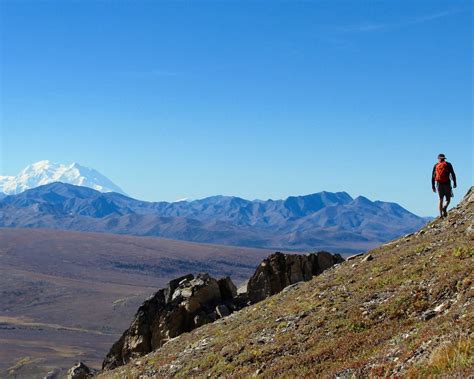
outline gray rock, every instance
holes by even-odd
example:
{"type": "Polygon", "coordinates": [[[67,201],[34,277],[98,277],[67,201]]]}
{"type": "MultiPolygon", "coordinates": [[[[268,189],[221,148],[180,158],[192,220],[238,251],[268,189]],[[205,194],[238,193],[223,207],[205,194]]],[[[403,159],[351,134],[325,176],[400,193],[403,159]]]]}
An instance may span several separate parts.
{"type": "Polygon", "coordinates": [[[237,288],[230,278],[231,277],[226,277],[218,280],[218,284],[220,289],[221,295],[223,299],[233,299],[237,294],[237,288]]]}
{"type": "Polygon", "coordinates": [[[89,367],[82,362],[79,362],[73,366],[68,370],[67,375],[67,379],[85,379],[92,378],[97,372],[97,370],[89,368],[89,367]]]}
{"type": "Polygon", "coordinates": [[[372,255],[370,254],[369,254],[363,258],[362,261],[362,262],[366,262],[371,261],[374,259],[372,255]]]}
{"type": "Polygon", "coordinates": [[[316,256],[316,263],[317,264],[313,263],[313,275],[317,275],[321,273],[325,270],[339,263],[341,263],[345,260],[338,254],[332,254],[325,251],[314,253],[309,255],[310,259],[314,259],[316,256]]]}
{"type": "Polygon", "coordinates": [[[239,288],[237,290],[237,294],[247,293],[247,289],[248,281],[245,281],[245,282],[241,284],[239,288]]]}
{"type": "Polygon", "coordinates": [[[60,377],[60,369],[55,368],[47,373],[43,378],[44,379],[56,379],[60,377]]]}
{"type": "Polygon", "coordinates": [[[212,278],[207,274],[199,274],[196,278],[186,283],[184,289],[190,294],[183,303],[184,306],[187,311],[192,314],[207,304],[216,303],[220,302],[222,298],[219,285],[216,279],[212,278]]]}
{"type": "Polygon", "coordinates": [[[301,283],[302,282],[298,282],[293,284],[292,284],[284,288],[281,292],[284,293],[289,292],[299,287],[301,283]]]}
{"type": "Polygon", "coordinates": [[[422,313],[421,318],[424,322],[425,321],[429,320],[437,315],[437,312],[434,310],[428,310],[422,313]]]}
{"type": "Polygon", "coordinates": [[[226,305],[222,304],[218,305],[217,305],[215,309],[217,314],[220,318],[228,316],[231,313],[229,309],[226,305]]]}
{"type": "Polygon", "coordinates": [[[164,291],[165,301],[167,302],[171,301],[172,296],[175,290],[179,285],[181,283],[194,279],[194,276],[191,274],[190,274],[171,280],[168,284],[164,291]]]}
{"type": "Polygon", "coordinates": [[[196,327],[199,327],[206,324],[214,321],[214,317],[211,316],[204,312],[199,312],[198,314],[194,316],[194,323],[196,327]]]}
{"type": "Polygon", "coordinates": [[[349,261],[357,258],[365,254],[366,253],[360,253],[358,254],[357,254],[350,256],[346,258],[346,261],[349,261]]]}
{"type": "Polygon", "coordinates": [[[343,259],[339,254],[333,255],[326,252],[319,252],[306,255],[287,254],[277,253],[271,255],[260,264],[254,274],[250,279],[247,286],[249,301],[255,303],[281,291],[286,287],[292,284],[310,280],[314,275],[318,275],[326,269],[334,265],[343,261],[343,259]]]}
{"type": "Polygon", "coordinates": [[[231,306],[233,310],[238,310],[243,308],[244,307],[249,305],[250,303],[248,295],[246,292],[241,292],[243,293],[238,293],[234,298],[231,304],[229,305],[231,306]]]}
{"type": "Polygon", "coordinates": [[[130,326],[112,347],[103,362],[103,369],[112,369],[126,363],[130,360],[146,354],[161,347],[167,341],[181,334],[192,330],[207,323],[212,322],[218,317],[230,314],[230,309],[225,305],[225,301],[231,301],[233,296],[236,292],[236,287],[229,278],[225,278],[220,282],[206,274],[200,274],[195,277],[189,274],[171,281],[166,288],[161,289],[143,303],[138,310],[130,326]],[[216,306],[221,306],[220,310],[216,314],[216,306]]]}

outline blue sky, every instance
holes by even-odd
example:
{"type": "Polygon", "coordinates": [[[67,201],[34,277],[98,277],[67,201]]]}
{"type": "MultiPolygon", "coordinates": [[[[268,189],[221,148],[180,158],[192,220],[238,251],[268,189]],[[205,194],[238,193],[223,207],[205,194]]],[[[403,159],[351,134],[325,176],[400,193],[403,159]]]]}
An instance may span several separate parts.
{"type": "Polygon", "coordinates": [[[457,172],[460,185],[456,195],[457,201],[473,182],[472,81],[472,4],[467,1],[266,1],[1,1],[1,135],[0,175],[13,175],[30,163],[45,159],[64,163],[77,162],[100,170],[133,197],[149,200],[171,200],[223,194],[254,198],[278,198],[321,191],[343,191],[376,199],[394,201],[423,216],[436,214],[436,197],[430,190],[430,172],[438,152],[445,152],[457,172]]]}

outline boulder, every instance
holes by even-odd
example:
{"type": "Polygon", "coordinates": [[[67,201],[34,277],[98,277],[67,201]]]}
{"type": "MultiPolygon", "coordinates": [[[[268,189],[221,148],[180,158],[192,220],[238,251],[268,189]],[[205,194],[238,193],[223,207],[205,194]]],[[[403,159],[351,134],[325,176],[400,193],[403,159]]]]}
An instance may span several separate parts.
{"type": "Polygon", "coordinates": [[[372,255],[370,254],[366,255],[362,260],[362,262],[366,262],[371,261],[374,259],[372,255]]]}
{"type": "Polygon", "coordinates": [[[237,288],[230,278],[231,277],[227,277],[219,279],[218,282],[220,290],[221,293],[223,298],[229,300],[233,299],[237,294],[237,288]]]}
{"type": "Polygon", "coordinates": [[[359,254],[352,255],[346,258],[346,262],[347,261],[353,260],[359,257],[364,255],[366,253],[357,253],[359,254]]]}
{"type": "Polygon", "coordinates": [[[243,282],[237,290],[237,294],[247,293],[247,289],[248,281],[244,281],[246,282],[243,282]]]}
{"type": "Polygon", "coordinates": [[[336,264],[343,262],[344,260],[341,255],[337,254],[330,254],[332,253],[322,251],[317,253],[309,254],[309,258],[316,257],[316,264],[313,264],[313,274],[318,275],[327,269],[331,267],[336,264]]]}
{"type": "Polygon", "coordinates": [[[203,307],[204,307],[208,304],[212,304],[219,303],[222,299],[219,285],[217,280],[211,277],[207,274],[201,274],[196,278],[191,280],[178,287],[173,295],[173,301],[179,301],[188,313],[194,314],[203,307]]]}
{"type": "Polygon", "coordinates": [[[170,281],[165,289],[164,296],[165,294],[165,300],[166,302],[170,302],[173,294],[175,290],[179,285],[180,283],[188,281],[194,279],[194,276],[191,274],[189,274],[184,276],[174,279],[170,281]]]}
{"type": "Polygon", "coordinates": [[[85,379],[92,378],[97,372],[97,370],[89,368],[89,367],[82,362],[78,362],[68,370],[66,378],[69,379],[85,379]]]}
{"type": "Polygon", "coordinates": [[[130,326],[112,347],[103,362],[103,369],[111,369],[123,365],[132,359],[146,354],[160,347],[170,339],[231,313],[230,309],[236,309],[231,303],[236,290],[235,286],[229,278],[217,280],[206,274],[200,274],[195,277],[190,274],[170,281],[166,288],[161,289],[143,303],[138,310],[130,326]]]}
{"type": "Polygon", "coordinates": [[[214,315],[211,315],[204,312],[200,312],[194,316],[194,321],[195,327],[199,327],[208,323],[215,321],[215,319],[214,315]]]}
{"type": "Polygon", "coordinates": [[[310,280],[313,276],[319,274],[326,269],[334,265],[343,261],[343,259],[339,254],[333,255],[326,252],[319,252],[306,255],[288,254],[284,254],[277,252],[264,259],[248,282],[247,287],[247,295],[250,302],[255,303],[260,301],[283,290],[285,287],[298,282],[310,280]]]}
{"type": "Polygon", "coordinates": [[[226,305],[222,304],[218,305],[217,305],[215,310],[218,317],[220,318],[228,316],[231,313],[229,309],[226,305]]]}

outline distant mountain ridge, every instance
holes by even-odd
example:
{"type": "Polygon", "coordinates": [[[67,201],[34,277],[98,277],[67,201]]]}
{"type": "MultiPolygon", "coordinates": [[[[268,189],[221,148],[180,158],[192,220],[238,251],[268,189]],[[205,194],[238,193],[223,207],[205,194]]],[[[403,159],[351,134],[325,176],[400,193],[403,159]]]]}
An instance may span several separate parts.
{"type": "Polygon", "coordinates": [[[69,165],[54,163],[47,160],[43,160],[35,163],[28,166],[15,176],[0,176],[0,192],[9,195],[18,194],[26,190],[35,188],[39,186],[56,182],[60,182],[92,188],[98,191],[105,192],[115,192],[125,194],[122,189],[96,170],[81,165],[77,163],[73,163],[69,165]]]}
{"type": "Polygon", "coordinates": [[[353,252],[362,251],[417,229],[427,221],[411,213],[397,204],[370,200],[361,196],[354,199],[345,192],[324,192],[303,196],[291,196],[284,200],[247,200],[237,197],[215,196],[193,201],[170,202],[144,202],[116,193],[102,193],[89,188],[62,183],[52,183],[29,190],[20,194],[0,199],[0,227],[15,227],[52,228],[69,230],[105,232],[145,236],[156,236],[189,241],[264,248],[296,250],[324,249],[341,252],[353,252]]]}

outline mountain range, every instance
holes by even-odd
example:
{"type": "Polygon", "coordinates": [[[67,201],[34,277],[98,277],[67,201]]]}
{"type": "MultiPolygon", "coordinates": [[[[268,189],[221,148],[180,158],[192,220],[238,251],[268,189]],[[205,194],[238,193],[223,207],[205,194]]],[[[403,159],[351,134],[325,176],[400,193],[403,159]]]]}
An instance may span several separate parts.
{"type": "Polygon", "coordinates": [[[54,163],[47,160],[43,160],[30,165],[25,168],[15,176],[0,176],[0,198],[3,198],[2,193],[8,195],[18,194],[26,190],[54,182],[62,182],[91,188],[103,192],[115,192],[125,194],[122,189],[106,177],[94,169],[83,166],[77,163],[73,163],[69,165],[54,163]]]}
{"type": "Polygon", "coordinates": [[[306,250],[323,249],[345,253],[363,251],[404,234],[412,232],[428,221],[411,213],[395,203],[372,201],[362,196],[353,198],[345,192],[322,192],[304,196],[292,196],[282,200],[246,200],[238,197],[224,196],[215,196],[193,201],[167,202],[149,202],[137,200],[118,193],[103,193],[87,187],[57,182],[27,190],[19,194],[7,196],[0,200],[0,227],[50,228],[68,230],[103,232],[144,236],[156,236],[189,241],[264,248],[295,250],[306,250]]]}

